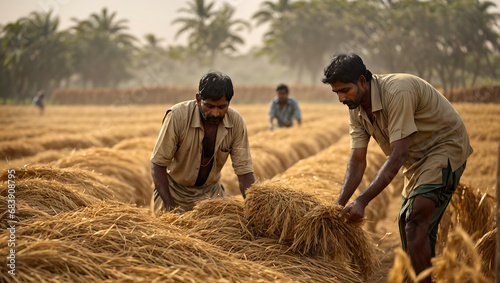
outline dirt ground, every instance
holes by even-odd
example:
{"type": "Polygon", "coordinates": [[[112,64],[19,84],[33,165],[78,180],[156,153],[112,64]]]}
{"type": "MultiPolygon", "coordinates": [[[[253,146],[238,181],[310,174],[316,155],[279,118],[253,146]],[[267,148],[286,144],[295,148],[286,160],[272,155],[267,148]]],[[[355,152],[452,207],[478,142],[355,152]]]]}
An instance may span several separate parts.
{"type": "Polygon", "coordinates": [[[401,247],[397,217],[401,202],[401,197],[395,195],[389,204],[386,218],[378,223],[373,237],[379,248],[377,253],[380,261],[380,266],[367,282],[387,282],[389,271],[394,263],[394,249],[400,247],[401,247]]]}

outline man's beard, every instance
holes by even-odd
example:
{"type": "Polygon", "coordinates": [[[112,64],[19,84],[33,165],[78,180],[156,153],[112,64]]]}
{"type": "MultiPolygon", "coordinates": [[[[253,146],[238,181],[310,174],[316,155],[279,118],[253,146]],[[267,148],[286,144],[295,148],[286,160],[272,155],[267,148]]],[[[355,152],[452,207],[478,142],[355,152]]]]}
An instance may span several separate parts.
{"type": "Polygon", "coordinates": [[[220,115],[216,117],[211,114],[207,115],[206,114],[204,111],[202,111],[201,107],[198,107],[200,112],[200,114],[204,120],[212,124],[218,125],[216,124],[218,124],[223,120],[223,116],[220,116],[220,115]]]}
{"type": "Polygon", "coordinates": [[[344,101],[343,104],[348,106],[350,110],[351,109],[354,109],[358,107],[359,105],[354,102],[353,100],[348,99],[344,101]]]}
{"type": "Polygon", "coordinates": [[[356,95],[355,100],[348,99],[343,102],[343,104],[348,106],[350,110],[351,109],[354,109],[358,107],[361,103],[363,101],[364,95],[360,94],[359,87],[356,95]]]}

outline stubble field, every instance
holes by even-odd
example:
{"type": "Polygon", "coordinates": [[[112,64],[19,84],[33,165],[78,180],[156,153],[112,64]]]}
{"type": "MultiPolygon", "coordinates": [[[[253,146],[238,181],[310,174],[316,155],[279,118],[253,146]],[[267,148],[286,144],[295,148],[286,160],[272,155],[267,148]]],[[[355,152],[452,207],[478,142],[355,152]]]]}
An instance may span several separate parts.
{"type": "MultiPolygon", "coordinates": [[[[368,206],[364,224],[344,223],[337,215],[340,208],[332,204],[340,190],[350,152],[347,107],[336,104],[301,104],[303,126],[267,131],[268,104],[231,106],[243,115],[247,127],[257,184],[248,192],[248,199],[242,200],[229,158],[222,172],[222,181],[231,198],[202,201],[193,211],[182,215],[171,213],[155,218],[148,212],[152,189],[149,159],[165,112],[169,106],[48,106],[43,116],[29,106],[0,106],[0,183],[2,243],[15,243],[15,246],[1,245],[1,281],[22,282],[86,282],[90,281],[153,282],[308,282],[401,282],[398,276],[404,268],[404,256],[398,251],[399,237],[396,218],[399,207],[402,180],[400,176],[368,206]],[[12,220],[17,221],[13,242],[12,230],[7,230],[12,220]],[[15,212],[9,207],[15,199],[15,212]],[[9,274],[14,266],[16,277],[9,274]]],[[[500,106],[492,104],[454,103],[455,107],[465,122],[474,150],[461,181],[462,185],[451,204],[440,228],[438,252],[433,268],[435,280],[445,282],[453,276],[461,276],[475,282],[488,282],[491,278],[491,256],[484,250],[491,250],[491,243],[486,241],[493,236],[497,162],[500,139],[500,106]],[[456,269],[449,271],[450,261],[456,269]],[[456,239],[462,239],[463,245],[458,245],[456,239]]],[[[367,171],[356,195],[369,184],[386,158],[373,140],[369,148],[367,171]]]]}

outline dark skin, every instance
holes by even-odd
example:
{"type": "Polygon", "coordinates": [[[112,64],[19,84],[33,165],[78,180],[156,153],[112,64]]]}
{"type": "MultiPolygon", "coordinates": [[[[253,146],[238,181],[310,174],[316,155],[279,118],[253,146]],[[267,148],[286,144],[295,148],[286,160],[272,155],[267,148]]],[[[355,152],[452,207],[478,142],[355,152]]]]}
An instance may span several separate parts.
{"type": "MultiPolygon", "coordinates": [[[[353,148],[349,160],[341,192],[335,203],[340,205],[345,206],[341,212],[339,217],[346,217],[347,220],[354,222],[359,221],[364,217],[365,209],[369,202],[384,190],[390,183],[407,160],[409,155],[409,149],[410,137],[401,139],[390,143],[391,153],[389,157],[377,173],[374,179],[366,189],[353,201],[346,206],[350,198],[361,182],[366,166],[366,162],[367,148],[353,148]]],[[[414,201],[412,213],[406,227],[407,245],[413,267],[417,274],[431,266],[431,255],[430,240],[427,233],[431,217],[436,205],[433,201],[424,197],[417,196],[414,201]]],[[[363,107],[373,125],[374,122],[374,116],[372,112],[370,84],[364,76],[360,76],[356,83],[343,83],[339,81],[332,84],[332,91],[338,94],[339,101],[352,109],[359,107],[363,107]]],[[[423,282],[431,282],[429,277],[423,282]]]]}
{"type": "MultiPolygon", "coordinates": [[[[225,97],[215,101],[211,99],[201,100],[197,92],[196,97],[198,106],[203,111],[204,115],[207,119],[202,118],[202,123],[205,131],[205,135],[203,139],[203,155],[201,159],[200,166],[195,186],[202,186],[207,180],[212,168],[213,164],[218,124],[216,121],[218,117],[224,117],[228,110],[229,104],[225,97]]],[[[166,171],[166,167],[161,166],[151,163],[151,169],[154,183],[157,190],[164,203],[164,207],[167,212],[177,207],[171,196],[168,187],[168,177],[166,171]]],[[[241,175],[238,175],[239,187],[243,197],[246,197],[245,192],[255,181],[253,172],[241,175]]]]}

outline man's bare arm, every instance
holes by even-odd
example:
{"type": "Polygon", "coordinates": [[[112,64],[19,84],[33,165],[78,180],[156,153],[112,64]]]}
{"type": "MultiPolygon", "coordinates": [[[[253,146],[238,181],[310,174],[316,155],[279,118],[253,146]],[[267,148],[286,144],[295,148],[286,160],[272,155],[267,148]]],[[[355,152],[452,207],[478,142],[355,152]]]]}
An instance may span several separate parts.
{"type": "Polygon", "coordinates": [[[255,178],[253,172],[248,173],[243,175],[238,175],[239,187],[242,194],[243,198],[246,198],[246,190],[255,182],[255,178]]]}
{"type": "Polygon", "coordinates": [[[155,187],[163,201],[165,210],[168,211],[172,210],[176,206],[170,194],[169,187],[169,183],[168,176],[166,171],[166,167],[157,165],[151,162],[151,172],[155,187]]]}
{"type": "Polygon", "coordinates": [[[269,130],[273,130],[273,116],[270,115],[268,121],[268,128],[269,130]]]}
{"type": "Polygon", "coordinates": [[[351,155],[348,162],[347,170],[345,176],[343,185],[339,196],[335,203],[344,206],[348,201],[361,182],[366,166],[366,160],[367,148],[355,148],[351,150],[351,155]]]}
{"type": "Polygon", "coordinates": [[[374,179],[368,187],[351,203],[343,209],[341,215],[347,214],[349,220],[356,221],[364,217],[364,210],[368,203],[387,187],[396,175],[399,170],[406,161],[407,161],[409,153],[409,145],[410,137],[405,138],[391,143],[391,153],[389,157],[378,172],[374,179]]]}

